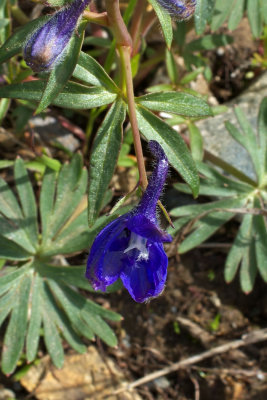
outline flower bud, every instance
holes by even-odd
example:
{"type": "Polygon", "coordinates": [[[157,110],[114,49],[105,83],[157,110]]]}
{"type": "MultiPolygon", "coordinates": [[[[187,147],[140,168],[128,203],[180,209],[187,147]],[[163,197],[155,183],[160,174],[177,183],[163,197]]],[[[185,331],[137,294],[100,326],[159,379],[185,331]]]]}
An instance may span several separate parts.
{"type": "Polygon", "coordinates": [[[75,0],[69,5],[59,10],[43,25],[32,34],[24,47],[24,57],[26,64],[36,72],[48,71],[52,69],[61,58],[63,55],[65,50],[76,27],[80,17],[91,0],[75,0]]]}
{"type": "Polygon", "coordinates": [[[157,0],[158,2],[170,15],[179,20],[184,20],[188,19],[194,14],[196,5],[196,0],[157,0]]]}

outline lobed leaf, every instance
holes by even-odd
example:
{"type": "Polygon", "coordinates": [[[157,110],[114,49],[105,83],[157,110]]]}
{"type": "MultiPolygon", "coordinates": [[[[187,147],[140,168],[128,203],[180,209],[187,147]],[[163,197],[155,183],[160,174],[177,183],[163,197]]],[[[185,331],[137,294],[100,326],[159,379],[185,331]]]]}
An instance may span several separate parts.
{"type": "Polygon", "coordinates": [[[21,205],[23,213],[23,227],[30,240],[32,245],[36,248],[38,244],[38,230],[37,211],[36,202],[32,186],[26,169],[23,160],[17,157],[14,167],[14,172],[16,187],[21,205]]]}
{"type": "Polygon", "coordinates": [[[225,280],[230,283],[234,278],[237,272],[238,268],[245,253],[249,245],[250,241],[250,230],[252,222],[252,215],[247,213],[244,217],[237,234],[235,238],[234,242],[227,256],[224,273],[225,280]]]}
{"type": "Polygon", "coordinates": [[[262,0],[247,0],[247,12],[253,36],[256,38],[260,36],[262,31],[262,21],[263,23],[261,6],[262,0]]]}
{"type": "Polygon", "coordinates": [[[70,346],[78,352],[81,353],[85,352],[86,348],[76,332],[72,329],[70,322],[62,308],[59,308],[59,304],[56,302],[56,298],[52,294],[47,285],[45,285],[43,289],[43,297],[46,302],[46,305],[51,317],[64,338],[70,345],[70,346]]]}
{"type": "Polygon", "coordinates": [[[228,27],[231,31],[232,30],[236,29],[242,18],[245,10],[245,0],[233,0],[233,6],[228,22],[228,27]]]}
{"type": "Polygon", "coordinates": [[[27,275],[20,280],[19,284],[16,288],[16,296],[15,301],[13,305],[11,316],[6,332],[5,331],[4,344],[2,354],[2,369],[5,374],[9,374],[13,372],[20,357],[23,349],[25,337],[27,329],[27,321],[28,305],[31,283],[31,275],[27,275]]]}
{"type": "Polygon", "coordinates": [[[42,306],[41,295],[40,293],[42,284],[42,280],[37,273],[33,278],[31,292],[30,300],[28,305],[30,317],[29,318],[29,324],[27,332],[26,341],[26,356],[28,362],[32,362],[36,357],[38,348],[40,334],[40,330],[42,322],[42,306]]]}

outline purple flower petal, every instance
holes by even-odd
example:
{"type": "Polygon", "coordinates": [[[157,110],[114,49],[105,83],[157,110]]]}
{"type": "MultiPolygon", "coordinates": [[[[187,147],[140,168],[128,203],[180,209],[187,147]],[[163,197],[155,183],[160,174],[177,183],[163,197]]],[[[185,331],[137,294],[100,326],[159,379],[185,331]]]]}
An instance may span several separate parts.
{"type": "MultiPolygon", "coordinates": [[[[148,259],[142,259],[138,260],[138,257],[134,257],[129,255],[127,264],[121,273],[120,277],[124,285],[134,300],[141,303],[151,298],[159,295],[163,291],[167,274],[168,259],[164,251],[162,243],[156,243],[150,242],[147,244],[149,255],[148,259]]],[[[135,255],[138,253],[135,250],[135,255]]]]}
{"type": "Polygon", "coordinates": [[[43,25],[33,33],[26,43],[24,50],[24,58],[27,64],[34,72],[48,71],[60,60],[69,41],[77,25],[78,21],[84,10],[91,0],[74,0],[70,5],[61,9],[57,12],[43,25]]]}
{"type": "Polygon", "coordinates": [[[138,212],[136,214],[127,221],[127,228],[131,231],[141,236],[156,242],[170,242],[172,241],[172,237],[166,232],[162,230],[154,223],[150,220],[144,215],[138,212]]]}
{"type": "Polygon", "coordinates": [[[105,291],[107,287],[118,279],[121,270],[123,266],[121,259],[124,255],[123,251],[127,246],[128,241],[126,231],[125,231],[128,214],[126,214],[113,221],[109,224],[98,234],[93,243],[87,263],[87,267],[85,275],[95,289],[96,290],[101,290],[105,291]]]}

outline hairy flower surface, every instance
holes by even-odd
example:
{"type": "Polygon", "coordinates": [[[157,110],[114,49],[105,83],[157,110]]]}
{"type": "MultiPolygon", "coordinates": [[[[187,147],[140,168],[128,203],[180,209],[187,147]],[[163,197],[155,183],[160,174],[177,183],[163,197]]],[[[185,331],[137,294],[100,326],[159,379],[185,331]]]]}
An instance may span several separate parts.
{"type": "Polygon", "coordinates": [[[46,23],[36,30],[28,40],[24,48],[24,58],[27,64],[33,71],[37,72],[48,71],[52,69],[61,58],[68,43],[77,25],[79,19],[85,9],[90,2],[90,0],[75,0],[69,5],[61,9],[52,16],[46,23]]]}
{"type": "Polygon", "coordinates": [[[143,302],[160,294],[164,288],[167,274],[167,270],[168,260],[163,247],[163,242],[170,242],[172,237],[160,228],[157,219],[156,212],[157,202],[161,193],[166,177],[168,170],[168,160],[161,146],[155,141],[149,141],[149,147],[157,161],[157,163],[151,176],[146,190],[139,204],[130,212],[116,219],[106,226],[97,236],[92,246],[87,263],[86,276],[95,290],[100,290],[105,291],[107,286],[111,285],[120,277],[125,287],[136,302],[143,302]]]}
{"type": "Polygon", "coordinates": [[[171,15],[175,18],[180,20],[184,20],[188,19],[194,14],[196,5],[196,0],[157,0],[160,5],[171,15]]]}

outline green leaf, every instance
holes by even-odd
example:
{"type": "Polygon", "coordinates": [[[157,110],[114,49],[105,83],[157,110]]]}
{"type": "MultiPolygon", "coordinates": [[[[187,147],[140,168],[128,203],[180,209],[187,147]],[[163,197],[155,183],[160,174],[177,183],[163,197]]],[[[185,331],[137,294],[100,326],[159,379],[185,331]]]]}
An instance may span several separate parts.
{"type": "MultiPolygon", "coordinates": [[[[253,232],[255,243],[256,256],[258,269],[263,280],[267,283],[267,245],[266,247],[267,240],[267,234],[266,221],[263,215],[257,215],[253,217],[253,232]]],[[[254,207],[261,209],[261,203],[257,197],[254,202],[254,207]]]]}
{"type": "Polygon", "coordinates": [[[8,160],[0,160],[0,169],[7,168],[14,165],[14,161],[8,160]]]}
{"type": "Polygon", "coordinates": [[[107,324],[99,315],[95,315],[91,313],[90,314],[87,310],[83,310],[82,313],[83,317],[86,321],[88,325],[92,328],[96,335],[97,335],[108,345],[112,347],[114,347],[118,344],[116,336],[112,330],[107,324]]]}
{"type": "Polygon", "coordinates": [[[42,292],[42,315],[44,330],[44,339],[46,347],[51,358],[54,364],[58,368],[62,368],[64,361],[64,352],[62,344],[58,330],[54,321],[51,317],[51,310],[46,300],[46,296],[45,291],[49,290],[45,283],[42,292]]]}
{"type": "Polygon", "coordinates": [[[198,0],[196,3],[195,16],[194,14],[195,21],[195,25],[196,33],[199,35],[203,33],[205,29],[207,23],[210,19],[213,11],[215,0],[198,0]]]}
{"type": "Polygon", "coordinates": [[[233,43],[233,37],[228,35],[222,34],[212,34],[208,35],[205,35],[204,37],[194,40],[190,42],[186,45],[186,51],[188,52],[201,51],[210,50],[233,43]]]}
{"type": "MultiPolygon", "coordinates": [[[[87,109],[97,107],[108,104],[114,101],[116,97],[116,94],[110,92],[101,87],[94,87],[92,88],[72,82],[68,82],[62,91],[53,101],[52,104],[65,108],[78,109],[87,109]]],[[[45,88],[45,81],[41,80],[34,80],[36,81],[26,82],[0,87],[0,97],[9,98],[16,98],[20,99],[40,101],[45,88]]]]}
{"type": "Polygon", "coordinates": [[[9,314],[13,307],[16,300],[16,292],[15,288],[14,288],[10,290],[4,295],[0,298],[0,328],[1,326],[9,314]]]}
{"type": "Polygon", "coordinates": [[[197,196],[198,192],[199,180],[197,170],[188,149],[180,135],[169,126],[149,111],[142,107],[137,107],[137,116],[139,128],[140,130],[147,140],[157,140],[164,150],[170,163],[181,175],[190,187],[195,197],[197,196]]]}
{"type": "Polygon", "coordinates": [[[83,21],[80,25],[77,34],[75,33],[71,38],[64,52],[64,59],[54,67],[49,76],[46,86],[39,104],[37,109],[35,113],[37,114],[41,112],[53,102],[53,101],[62,90],[71,76],[74,70],[77,63],[83,40],[84,36],[84,32],[86,27],[87,22],[83,21]]]}
{"type": "Polygon", "coordinates": [[[42,240],[45,241],[49,235],[48,224],[49,226],[49,220],[51,217],[51,211],[53,210],[56,185],[56,174],[52,169],[47,168],[43,179],[40,197],[40,212],[42,231],[42,240]]]}
{"type": "Polygon", "coordinates": [[[260,150],[259,148],[260,162],[262,166],[263,164],[263,168],[266,173],[267,169],[267,133],[266,135],[267,129],[267,97],[265,97],[262,101],[260,107],[258,118],[258,126],[259,142],[260,150]]]}
{"type": "Polygon", "coordinates": [[[42,321],[42,305],[40,291],[42,282],[38,274],[35,274],[33,281],[32,288],[29,305],[28,305],[30,313],[30,318],[26,340],[26,354],[28,362],[32,362],[36,358],[38,347],[40,334],[40,330],[42,321]]]}
{"type": "Polygon", "coordinates": [[[50,16],[45,16],[34,20],[28,23],[15,31],[13,35],[6,41],[0,49],[0,63],[2,63],[20,52],[22,48],[23,43],[25,42],[25,38],[29,36],[37,29],[51,18],[50,16]]]}
{"type": "Polygon", "coordinates": [[[245,118],[245,114],[241,113],[241,109],[236,108],[236,112],[239,111],[238,117],[239,121],[242,125],[241,126],[243,129],[244,134],[241,134],[238,130],[235,125],[228,121],[225,122],[225,126],[228,131],[233,138],[242,146],[246,149],[249,154],[251,158],[253,163],[254,169],[259,179],[263,173],[262,168],[261,160],[259,158],[258,150],[259,151],[257,143],[256,138],[248,122],[245,118]]]}
{"type": "MultiPolygon", "coordinates": [[[[24,218],[22,212],[14,195],[7,184],[4,180],[0,178],[0,229],[1,235],[15,243],[19,246],[17,252],[24,258],[23,251],[22,253],[20,247],[24,248],[29,254],[34,253],[35,249],[33,245],[29,239],[24,229],[24,218]]],[[[11,251],[16,249],[12,243],[8,244],[6,241],[6,245],[9,247],[6,249],[7,255],[11,251]]]]}
{"type": "Polygon", "coordinates": [[[262,27],[261,0],[247,0],[247,9],[248,17],[250,24],[253,36],[256,38],[260,37],[262,31],[262,27]]]}
{"type": "Polygon", "coordinates": [[[252,215],[247,213],[244,217],[233,244],[228,254],[225,265],[224,275],[226,282],[231,282],[234,278],[238,269],[240,263],[248,247],[250,239],[250,230],[252,219],[252,215]]]}
{"type": "Polygon", "coordinates": [[[58,266],[52,265],[42,264],[38,266],[38,272],[45,278],[49,278],[61,283],[68,285],[72,285],[78,288],[90,291],[94,291],[88,281],[85,277],[85,266],[58,266]]]}
{"type": "Polygon", "coordinates": [[[160,23],[163,33],[168,49],[170,50],[173,37],[172,24],[171,18],[169,14],[161,7],[157,1],[158,0],[148,0],[151,5],[156,13],[160,23]]]}
{"type": "MultiPolygon", "coordinates": [[[[199,173],[203,176],[200,181],[199,194],[204,195],[211,196],[230,197],[230,196],[245,195],[243,194],[249,195],[253,193],[256,188],[244,182],[227,177],[215,169],[202,162],[198,162],[196,163],[199,173]]],[[[191,193],[187,185],[178,183],[174,185],[175,188],[185,193],[191,193]]]]}
{"type": "Polygon", "coordinates": [[[171,50],[168,50],[166,47],[165,56],[166,64],[168,75],[170,79],[173,84],[177,84],[178,82],[178,66],[176,65],[174,57],[171,50]]]}
{"type": "Polygon", "coordinates": [[[202,137],[199,129],[194,123],[190,122],[188,126],[190,135],[190,145],[192,156],[195,161],[201,161],[203,158],[204,153],[203,146],[203,139],[202,137]]]}
{"type": "Polygon", "coordinates": [[[117,93],[119,89],[118,89],[116,85],[103,68],[94,58],[84,52],[80,52],[80,55],[75,69],[73,73],[74,77],[88,84],[95,86],[102,86],[111,91],[112,92],[117,93]]]}
{"type": "Polygon", "coordinates": [[[206,102],[200,98],[187,93],[179,92],[161,92],[157,93],[153,93],[149,94],[136,98],[136,102],[152,110],[172,113],[188,117],[194,117],[199,118],[213,115],[212,110],[206,102]]]}
{"type": "Polygon", "coordinates": [[[53,294],[57,299],[71,323],[74,328],[82,335],[86,338],[90,340],[94,338],[93,329],[88,326],[87,322],[82,319],[81,313],[83,305],[86,301],[80,294],[76,294],[77,298],[75,302],[70,301],[69,296],[68,298],[68,293],[70,293],[71,289],[64,285],[61,285],[52,280],[48,280],[48,282],[50,289],[53,294]]]}
{"type": "Polygon", "coordinates": [[[9,109],[10,105],[10,100],[8,99],[1,99],[0,102],[0,125],[2,125],[2,121],[3,121],[9,109]]]}
{"type": "MultiPolygon", "coordinates": [[[[225,223],[231,219],[234,215],[234,213],[222,210],[223,211],[211,211],[214,208],[220,208],[218,205],[219,202],[214,202],[212,203],[208,203],[204,205],[199,206],[195,206],[195,211],[199,210],[198,211],[198,216],[201,217],[201,213],[206,211],[210,211],[209,213],[196,221],[192,228],[193,232],[187,236],[185,240],[180,244],[179,251],[181,254],[186,252],[197,246],[203,242],[207,239],[217,230],[225,223]],[[211,207],[212,204],[213,208],[211,207]]],[[[221,201],[221,208],[238,208],[244,204],[246,200],[245,198],[238,198],[234,199],[230,199],[221,201]]],[[[180,210],[180,215],[185,215],[185,210],[187,215],[190,209],[190,205],[186,210],[185,207],[179,207],[184,210],[180,210]]],[[[191,206],[191,220],[192,217],[194,206],[191,206]]]]}
{"type": "Polygon", "coordinates": [[[212,212],[207,216],[202,218],[201,222],[196,225],[196,229],[180,244],[179,249],[179,253],[182,254],[190,250],[199,245],[209,238],[214,233],[224,224],[231,219],[234,215],[233,213],[216,211],[218,212],[212,213],[212,212]]]}
{"type": "Polygon", "coordinates": [[[19,359],[22,352],[27,328],[27,323],[28,303],[30,291],[31,281],[31,277],[27,274],[20,282],[16,290],[17,292],[16,301],[14,305],[9,323],[5,334],[3,350],[2,355],[2,369],[5,374],[9,374],[13,372],[19,359]]]}
{"type": "Polygon", "coordinates": [[[220,0],[216,0],[215,6],[211,23],[211,28],[214,32],[215,31],[220,27],[229,15],[231,11],[233,4],[233,0],[223,0],[225,1],[220,0]]]}
{"type": "Polygon", "coordinates": [[[170,214],[175,217],[190,216],[194,218],[203,214],[207,212],[211,212],[216,213],[216,209],[234,208],[244,204],[246,200],[246,196],[235,198],[224,199],[213,201],[208,203],[200,204],[191,204],[183,206],[180,206],[171,210],[170,214]]]}
{"type": "Polygon", "coordinates": [[[19,158],[17,158],[15,163],[14,170],[17,191],[18,191],[19,198],[23,213],[23,225],[24,229],[28,236],[32,244],[35,248],[38,244],[38,230],[37,213],[36,202],[32,186],[27,173],[23,160],[19,158]]]}
{"type": "Polygon", "coordinates": [[[13,286],[17,286],[18,282],[18,278],[19,280],[28,270],[31,264],[29,263],[23,266],[18,268],[14,267],[10,268],[10,273],[5,267],[4,271],[1,271],[0,278],[0,295],[4,293],[8,290],[13,286]]]}
{"type": "Polygon", "coordinates": [[[254,240],[251,236],[249,241],[251,242],[247,243],[247,247],[244,252],[241,264],[240,275],[240,282],[242,290],[247,294],[252,291],[257,273],[257,264],[255,250],[255,244],[254,240]]]}
{"type": "Polygon", "coordinates": [[[242,18],[244,13],[245,5],[245,0],[233,0],[233,8],[230,15],[228,23],[228,27],[231,31],[232,30],[236,29],[242,18]]]}
{"type": "Polygon", "coordinates": [[[122,127],[125,117],[125,106],[122,100],[118,100],[111,108],[105,118],[97,133],[93,146],[90,165],[89,178],[88,216],[89,226],[92,226],[101,208],[102,204],[103,194],[107,189],[113,174],[119,154],[122,141],[122,127]]]}
{"type": "Polygon", "coordinates": [[[78,207],[85,193],[87,185],[87,171],[83,167],[83,162],[80,155],[76,154],[72,159],[70,164],[64,164],[59,174],[56,187],[56,196],[54,196],[55,188],[54,174],[46,175],[44,181],[44,185],[42,188],[40,201],[41,219],[43,225],[44,223],[43,234],[42,251],[47,255],[52,249],[52,253],[56,245],[57,237],[64,228],[65,224],[67,224],[70,218],[73,218],[73,213],[78,207]],[[49,187],[50,181],[51,183],[51,187],[49,187]]]}
{"type": "MultiPolygon", "coordinates": [[[[84,345],[82,341],[72,327],[70,322],[62,308],[59,308],[59,305],[46,284],[43,291],[43,296],[46,302],[46,306],[50,316],[57,327],[66,341],[70,344],[72,348],[76,350],[77,352],[82,353],[86,351],[86,347],[84,345]]],[[[88,336],[90,331],[87,331],[88,336]]],[[[91,335],[93,336],[93,332],[91,335]]]]}
{"type": "MultiPolygon", "coordinates": [[[[0,240],[1,244],[0,251],[0,257],[5,259],[14,260],[25,260],[30,258],[31,257],[31,253],[30,253],[16,243],[6,238],[0,234],[0,240]]],[[[0,228],[1,226],[1,218],[0,220],[0,228]]]]}

